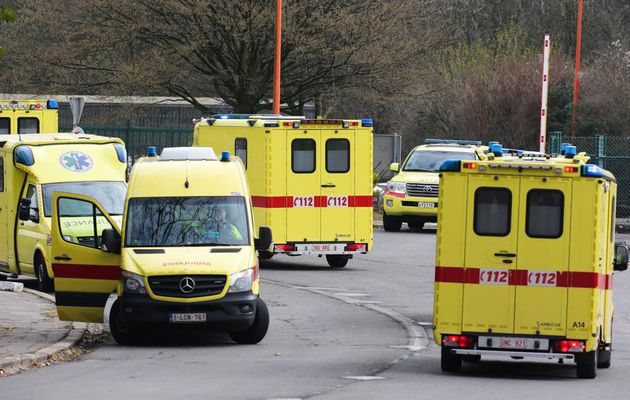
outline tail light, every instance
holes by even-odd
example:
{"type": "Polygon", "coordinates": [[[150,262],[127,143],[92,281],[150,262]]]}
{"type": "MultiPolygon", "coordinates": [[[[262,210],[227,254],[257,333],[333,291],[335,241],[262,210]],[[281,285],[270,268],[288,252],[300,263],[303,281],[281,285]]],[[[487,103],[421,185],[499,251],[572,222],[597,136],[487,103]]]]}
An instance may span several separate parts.
{"type": "Polygon", "coordinates": [[[352,252],[365,251],[366,251],[366,244],[360,243],[351,243],[346,245],[346,251],[352,252]]]}
{"type": "Polygon", "coordinates": [[[477,163],[471,162],[465,162],[464,164],[463,162],[463,167],[467,169],[476,169],[477,167],[477,163]]]}
{"type": "Polygon", "coordinates": [[[275,243],[274,248],[277,252],[290,252],[295,251],[295,245],[289,244],[276,244],[275,243]]]}
{"type": "Polygon", "coordinates": [[[575,340],[559,340],[554,342],[553,347],[555,352],[562,353],[570,353],[583,352],[585,348],[584,342],[575,340]]]}
{"type": "Polygon", "coordinates": [[[474,342],[475,338],[471,336],[457,335],[446,335],[443,337],[442,344],[448,347],[471,348],[475,347],[474,346],[474,342]]]}

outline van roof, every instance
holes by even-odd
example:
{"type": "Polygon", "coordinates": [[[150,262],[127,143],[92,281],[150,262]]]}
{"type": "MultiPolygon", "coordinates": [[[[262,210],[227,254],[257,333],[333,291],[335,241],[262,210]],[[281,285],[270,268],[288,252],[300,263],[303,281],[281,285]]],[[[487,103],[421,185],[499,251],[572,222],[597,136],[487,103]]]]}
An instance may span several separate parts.
{"type": "Polygon", "coordinates": [[[50,134],[18,134],[0,135],[0,147],[7,148],[13,148],[19,145],[24,144],[40,145],[41,144],[57,144],[84,143],[88,141],[94,143],[103,143],[118,142],[122,143],[122,140],[118,138],[87,134],[57,133],[52,133],[50,134]]]}

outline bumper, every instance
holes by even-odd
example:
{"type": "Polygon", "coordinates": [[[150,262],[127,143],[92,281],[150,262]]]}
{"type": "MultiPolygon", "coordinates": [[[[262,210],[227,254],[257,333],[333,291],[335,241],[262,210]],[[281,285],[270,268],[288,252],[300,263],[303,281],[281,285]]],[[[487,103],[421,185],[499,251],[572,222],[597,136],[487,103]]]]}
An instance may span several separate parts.
{"type": "Polygon", "coordinates": [[[216,300],[192,303],[183,303],[154,300],[147,295],[134,295],[124,294],[121,298],[121,308],[125,322],[129,326],[137,326],[158,325],[165,326],[169,325],[198,327],[203,326],[221,331],[238,331],[247,329],[254,321],[258,297],[251,292],[228,294],[224,297],[216,300]],[[180,323],[169,323],[169,315],[174,313],[202,313],[206,315],[206,321],[202,322],[180,323]],[[243,309],[248,306],[249,310],[243,313],[243,309]]]}
{"type": "Polygon", "coordinates": [[[397,197],[389,195],[384,196],[384,210],[387,215],[392,216],[398,216],[402,217],[407,216],[412,216],[427,217],[437,219],[437,207],[438,205],[437,198],[433,197],[429,198],[421,197],[397,197]],[[425,207],[430,204],[434,206],[425,207]]]}
{"type": "Polygon", "coordinates": [[[300,243],[276,244],[273,251],[274,254],[284,254],[292,256],[305,255],[347,255],[351,256],[361,254],[367,254],[370,245],[366,244],[362,249],[349,251],[346,247],[347,243],[315,243],[304,242],[300,243]]]}
{"type": "Polygon", "coordinates": [[[560,360],[560,359],[567,360],[574,360],[577,353],[561,353],[543,352],[521,351],[490,350],[466,349],[452,348],[451,352],[460,355],[469,355],[492,356],[506,357],[529,358],[541,359],[560,360]]]}

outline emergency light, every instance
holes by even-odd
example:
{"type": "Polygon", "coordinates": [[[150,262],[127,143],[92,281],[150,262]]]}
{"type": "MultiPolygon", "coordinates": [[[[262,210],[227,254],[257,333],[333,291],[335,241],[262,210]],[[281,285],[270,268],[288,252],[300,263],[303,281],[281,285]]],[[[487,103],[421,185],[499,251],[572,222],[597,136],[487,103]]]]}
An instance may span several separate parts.
{"type": "Polygon", "coordinates": [[[503,148],[501,144],[497,143],[494,143],[490,148],[490,152],[492,153],[497,157],[499,157],[503,155],[503,148]]]}
{"type": "Polygon", "coordinates": [[[227,162],[225,161],[230,161],[230,152],[228,151],[222,151],[221,156],[221,157],[220,161],[227,162]]]}
{"type": "Polygon", "coordinates": [[[425,139],[424,143],[431,144],[448,144],[469,145],[474,145],[478,146],[482,144],[482,142],[480,141],[468,140],[464,140],[442,139],[434,139],[428,138],[430,139],[425,139]]]}
{"type": "Polygon", "coordinates": [[[565,157],[568,158],[573,158],[577,154],[577,150],[576,146],[571,145],[567,145],[565,149],[565,157]]]}
{"type": "Polygon", "coordinates": [[[439,169],[441,171],[446,171],[457,172],[461,171],[460,160],[445,160],[441,165],[439,169]]]}
{"type": "Polygon", "coordinates": [[[599,166],[591,164],[582,165],[582,167],[581,176],[592,177],[601,177],[605,176],[603,171],[599,166]]]}
{"type": "Polygon", "coordinates": [[[30,166],[34,165],[34,156],[32,150],[30,146],[19,146],[15,151],[15,157],[16,163],[18,163],[26,166],[30,166]]]}
{"type": "Polygon", "coordinates": [[[118,143],[114,143],[114,145],[118,158],[121,163],[126,163],[127,161],[127,156],[125,147],[122,144],[118,143]]]}
{"type": "Polygon", "coordinates": [[[47,103],[47,108],[50,109],[58,109],[58,103],[54,100],[48,100],[47,103]]]}
{"type": "Polygon", "coordinates": [[[569,146],[572,144],[568,143],[562,143],[561,146],[561,150],[560,154],[563,155],[565,155],[567,146],[569,146]]]}
{"type": "Polygon", "coordinates": [[[361,121],[362,127],[373,127],[373,123],[372,119],[362,119],[361,121]]]}
{"type": "Polygon", "coordinates": [[[147,157],[156,157],[157,155],[156,147],[154,146],[149,146],[147,149],[147,157]]]}

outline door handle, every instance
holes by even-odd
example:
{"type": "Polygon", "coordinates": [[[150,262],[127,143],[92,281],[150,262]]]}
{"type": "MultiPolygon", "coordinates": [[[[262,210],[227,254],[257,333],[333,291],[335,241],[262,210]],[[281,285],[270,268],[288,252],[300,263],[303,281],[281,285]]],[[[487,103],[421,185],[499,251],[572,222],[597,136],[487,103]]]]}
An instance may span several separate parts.
{"type": "Polygon", "coordinates": [[[494,255],[498,257],[515,257],[518,255],[514,253],[500,252],[502,253],[495,253],[494,255]]]}
{"type": "Polygon", "coordinates": [[[66,255],[61,255],[63,256],[58,256],[54,257],[55,260],[68,261],[72,260],[70,259],[72,258],[66,255]]]}
{"type": "Polygon", "coordinates": [[[321,187],[326,188],[332,188],[337,186],[334,184],[322,184],[321,187]]]}

